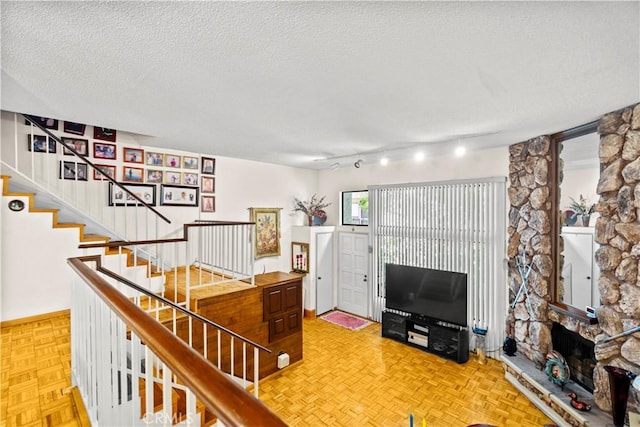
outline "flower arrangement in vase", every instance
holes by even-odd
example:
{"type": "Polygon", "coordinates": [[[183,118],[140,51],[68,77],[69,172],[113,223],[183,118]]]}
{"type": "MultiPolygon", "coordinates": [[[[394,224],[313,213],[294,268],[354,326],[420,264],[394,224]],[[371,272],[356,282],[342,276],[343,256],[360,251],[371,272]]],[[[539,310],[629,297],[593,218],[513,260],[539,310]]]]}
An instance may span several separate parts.
{"type": "Polygon", "coordinates": [[[589,205],[587,201],[584,196],[580,193],[578,201],[572,198],[569,207],[573,212],[570,218],[571,221],[575,223],[578,218],[580,218],[583,226],[588,226],[591,214],[595,211],[595,202],[589,205]]]}
{"type": "Polygon", "coordinates": [[[295,197],[294,198],[294,212],[297,211],[303,212],[307,217],[307,225],[312,226],[314,215],[326,219],[326,213],[322,210],[332,204],[329,202],[324,202],[326,196],[319,198],[314,193],[310,200],[306,201],[303,201],[295,197]]]}

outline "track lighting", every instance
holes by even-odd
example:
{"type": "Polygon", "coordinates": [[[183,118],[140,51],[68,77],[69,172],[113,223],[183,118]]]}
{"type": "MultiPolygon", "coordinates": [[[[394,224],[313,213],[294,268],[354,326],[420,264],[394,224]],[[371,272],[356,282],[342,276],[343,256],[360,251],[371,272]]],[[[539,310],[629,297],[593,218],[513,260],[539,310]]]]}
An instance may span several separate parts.
{"type": "Polygon", "coordinates": [[[363,161],[362,159],[358,159],[354,164],[355,169],[356,168],[360,168],[361,164],[363,161]]]}
{"type": "Polygon", "coordinates": [[[380,160],[380,164],[383,166],[385,166],[389,163],[389,159],[385,156],[383,156],[380,160]]]}
{"type": "Polygon", "coordinates": [[[336,162],[332,164],[331,163],[330,168],[332,170],[337,170],[340,166],[341,165],[337,162],[336,162]]]}

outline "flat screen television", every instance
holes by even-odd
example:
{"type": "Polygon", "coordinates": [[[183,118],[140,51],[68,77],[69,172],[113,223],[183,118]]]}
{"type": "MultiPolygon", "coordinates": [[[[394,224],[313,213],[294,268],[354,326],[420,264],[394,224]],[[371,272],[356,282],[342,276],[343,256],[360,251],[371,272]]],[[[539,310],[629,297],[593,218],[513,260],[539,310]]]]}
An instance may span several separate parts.
{"type": "Polygon", "coordinates": [[[466,327],[467,323],[467,274],[463,273],[386,263],[386,307],[404,312],[466,327]]]}

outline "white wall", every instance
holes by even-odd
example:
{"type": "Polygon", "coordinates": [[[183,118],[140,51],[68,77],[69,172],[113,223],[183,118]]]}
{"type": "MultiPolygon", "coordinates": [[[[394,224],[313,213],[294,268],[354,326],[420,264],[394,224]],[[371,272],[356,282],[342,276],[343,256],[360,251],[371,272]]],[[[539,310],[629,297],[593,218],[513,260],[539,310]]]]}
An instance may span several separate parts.
{"type": "Polygon", "coordinates": [[[339,231],[367,232],[367,227],[346,227],[340,226],[340,192],[351,190],[364,190],[369,185],[377,185],[419,182],[427,182],[500,176],[508,176],[508,146],[480,151],[468,151],[463,157],[447,156],[442,156],[427,158],[420,163],[410,160],[390,163],[386,166],[375,164],[363,164],[359,169],[351,166],[334,170],[327,170],[319,172],[318,192],[319,196],[326,195],[332,205],[325,209],[328,216],[326,225],[337,225],[339,231]]]}
{"type": "Polygon", "coordinates": [[[52,228],[52,213],[28,213],[28,197],[15,197],[3,196],[0,208],[2,221],[1,226],[2,237],[1,244],[1,317],[3,321],[31,316],[70,308],[70,296],[69,283],[74,274],[66,261],[67,257],[78,256],[83,253],[77,248],[79,240],[79,230],[75,228],[52,228]],[[19,212],[11,211],[8,207],[8,202],[15,199],[22,200],[25,204],[24,210],[19,212]]]}
{"type": "Polygon", "coordinates": [[[597,166],[592,168],[572,169],[563,171],[564,179],[561,186],[560,210],[568,210],[571,203],[571,197],[578,202],[580,194],[584,196],[589,205],[597,202],[599,198],[596,191],[599,179],[599,170],[597,166]]]}

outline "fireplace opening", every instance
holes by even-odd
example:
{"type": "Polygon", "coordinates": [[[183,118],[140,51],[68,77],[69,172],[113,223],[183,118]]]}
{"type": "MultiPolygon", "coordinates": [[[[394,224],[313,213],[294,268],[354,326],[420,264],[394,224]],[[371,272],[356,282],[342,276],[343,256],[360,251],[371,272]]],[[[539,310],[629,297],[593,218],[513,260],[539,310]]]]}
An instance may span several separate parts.
{"type": "Polygon", "coordinates": [[[552,340],[552,346],[554,350],[559,352],[565,359],[569,367],[570,373],[570,378],[593,394],[594,388],[593,375],[595,367],[597,363],[594,352],[595,343],[584,338],[577,333],[570,331],[563,326],[554,322],[551,330],[552,340]]]}

